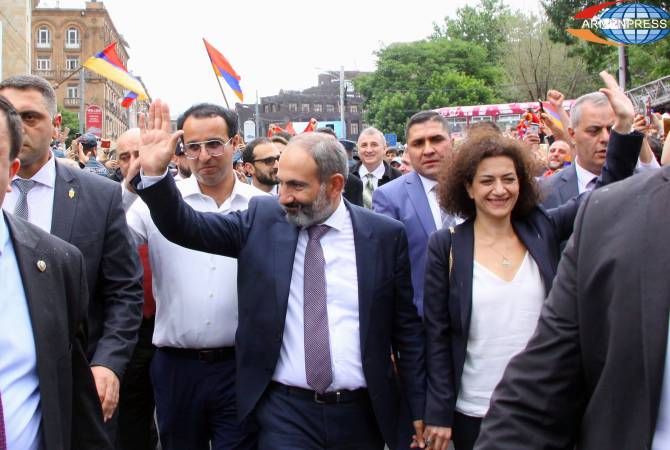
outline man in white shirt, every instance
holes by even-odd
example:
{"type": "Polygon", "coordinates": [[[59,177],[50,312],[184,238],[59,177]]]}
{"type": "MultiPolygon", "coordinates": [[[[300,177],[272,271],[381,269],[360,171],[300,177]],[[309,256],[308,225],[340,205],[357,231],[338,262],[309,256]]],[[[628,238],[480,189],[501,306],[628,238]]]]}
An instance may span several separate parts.
{"type": "Polygon", "coordinates": [[[345,151],[337,140],[321,133],[307,133],[292,139],[279,162],[280,198],[262,196],[251,199],[248,209],[224,215],[193,210],[181,197],[172,179],[165,174],[171,151],[180,133],[170,135],[168,106],[158,101],[151,104],[147,132],[143,135],[140,156],[143,172],[139,194],[148,206],[159,230],[171,241],[201,251],[215,252],[238,259],[239,321],[236,337],[238,370],[237,403],[241,419],[253,414],[260,425],[259,448],[266,449],[348,448],[383,449],[385,441],[391,449],[407,448],[411,440],[409,431],[412,427],[422,443],[422,417],[425,404],[424,342],[421,322],[412,303],[405,231],[399,223],[346,202],[341,196],[348,170],[345,151]],[[390,353],[395,356],[400,377],[396,379],[390,353]],[[400,412],[409,404],[414,422],[400,412]],[[405,401],[401,398],[399,388],[405,391],[405,401]]]}
{"type": "Polygon", "coordinates": [[[455,224],[457,220],[443,213],[438,203],[436,192],[439,172],[444,158],[450,156],[452,149],[446,118],[433,111],[421,111],[410,118],[406,127],[407,148],[405,152],[409,157],[414,171],[387,184],[374,192],[372,209],[400,221],[404,224],[408,235],[414,294],[414,302],[421,316],[423,314],[423,290],[427,244],[431,234],[445,225],[450,226],[455,224]]]}
{"type": "MultiPolygon", "coordinates": [[[[237,263],[235,259],[187,249],[169,242],[153,223],[149,209],[143,201],[137,201],[129,209],[126,217],[137,245],[147,243],[153,276],[153,289],[156,307],[153,343],[157,348],[151,367],[161,445],[165,450],[202,449],[213,449],[236,449],[255,448],[256,436],[250,421],[237,425],[235,400],[235,335],[237,328],[237,263]]],[[[190,108],[178,119],[177,126],[183,133],[183,148],[192,176],[177,183],[182,199],[195,210],[225,214],[246,209],[251,197],[265,194],[254,187],[239,181],[233,172],[232,155],[239,138],[237,117],[233,112],[213,104],[199,104],[190,108]]]]}
{"type": "Polygon", "coordinates": [[[277,177],[278,165],[280,154],[279,148],[267,137],[259,137],[248,143],[242,152],[242,159],[244,162],[244,168],[247,174],[251,176],[253,186],[267,193],[277,196],[279,181],[277,177]]]}
{"type": "Polygon", "coordinates": [[[363,183],[363,206],[372,210],[372,194],[378,188],[402,175],[400,171],[392,167],[384,158],[385,151],[387,147],[383,133],[379,130],[373,127],[368,127],[360,133],[357,144],[360,162],[353,166],[351,170],[353,174],[359,177],[363,183]]]}
{"type": "MultiPolygon", "coordinates": [[[[568,132],[574,143],[576,154],[575,160],[571,166],[549,177],[541,178],[539,182],[544,199],[542,204],[546,209],[557,207],[574,197],[588,190],[592,190],[605,162],[606,151],[610,135],[610,131],[615,119],[614,112],[606,96],[598,91],[580,96],[573,104],[571,108],[570,126],[568,132]]],[[[660,167],[650,149],[643,147],[640,157],[637,170],[641,171],[660,167]]]]}

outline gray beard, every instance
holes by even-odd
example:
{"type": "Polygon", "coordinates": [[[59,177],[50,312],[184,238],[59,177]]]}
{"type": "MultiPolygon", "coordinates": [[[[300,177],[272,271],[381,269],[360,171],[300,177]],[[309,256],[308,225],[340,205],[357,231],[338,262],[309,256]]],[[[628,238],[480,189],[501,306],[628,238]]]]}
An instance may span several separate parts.
{"type": "Polygon", "coordinates": [[[299,227],[307,227],[324,221],[334,212],[334,208],[329,202],[326,193],[325,184],[322,184],[317,198],[312,204],[303,206],[294,214],[290,213],[284,209],[287,221],[290,223],[299,227]]]}

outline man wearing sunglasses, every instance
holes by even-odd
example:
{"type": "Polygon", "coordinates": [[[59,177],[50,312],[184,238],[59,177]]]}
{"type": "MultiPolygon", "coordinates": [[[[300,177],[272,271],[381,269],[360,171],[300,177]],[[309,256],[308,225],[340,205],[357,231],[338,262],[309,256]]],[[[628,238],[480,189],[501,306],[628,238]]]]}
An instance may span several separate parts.
{"type": "Polygon", "coordinates": [[[278,185],[279,181],[277,176],[280,151],[270,139],[265,137],[260,137],[250,142],[245,148],[242,153],[242,158],[244,162],[244,167],[246,171],[252,178],[252,184],[259,189],[273,195],[278,195],[278,185]]]}
{"type": "MultiPolygon", "coordinates": [[[[166,450],[244,449],[256,447],[256,436],[250,420],[238,425],[235,398],[236,373],[234,340],[237,327],[237,263],[235,259],[187,249],[168,242],[154,224],[146,204],[138,200],[128,211],[127,218],[136,244],[147,243],[153,275],[153,289],[156,305],[153,344],[157,347],[150,370],[154,391],[161,446],[166,450]]],[[[181,138],[183,152],[193,176],[177,182],[182,199],[195,210],[213,212],[223,215],[246,209],[252,197],[266,194],[252,186],[238,180],[233,170],[233,154],[239,141],[237,117],[234,112],[216,105],[203,103],[191,107],[178,118],[177,127],[184,132],[181,138]]],[[[128,177],[133,177],[139,169],[136,164],[128,177]]]]}

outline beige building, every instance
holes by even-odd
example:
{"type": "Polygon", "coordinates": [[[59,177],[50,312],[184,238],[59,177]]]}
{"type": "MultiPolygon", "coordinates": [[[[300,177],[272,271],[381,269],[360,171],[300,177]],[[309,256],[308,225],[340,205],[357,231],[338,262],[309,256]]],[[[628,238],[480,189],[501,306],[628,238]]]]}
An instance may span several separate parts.
{"type": "MultiPolygon", "coordinates": [[[[127,51],[128,45],[115,27],[108,12],[101,1],[87,1],[84,9],[36,8],[32,10],[32,73],[43,77],[50,81],[56,89],[58,104],[65,109],[80,114],[81,95],[80,74],[75,72],[85,60],[97,53],[113,42],[117,42],[116,50],[119,57],[126,67],[129,56],[127,51]]],[[[85,78],[84,89],[84,112],[90,105],[98,105],[102,110],[102,138],[115,139],[129,127],[129,111],[119,104],[125,92],[121,86],[87,70],[83,70],[85,78]]],[[[80,116],[80,122],[85,118],[80,116]]]]}
{"type": "Polygon", "coordinates": [[[0,74],[2,79],[12,76],[29,73],[31,66],[31,12],[39,0],[0,0],[0,74]]]}

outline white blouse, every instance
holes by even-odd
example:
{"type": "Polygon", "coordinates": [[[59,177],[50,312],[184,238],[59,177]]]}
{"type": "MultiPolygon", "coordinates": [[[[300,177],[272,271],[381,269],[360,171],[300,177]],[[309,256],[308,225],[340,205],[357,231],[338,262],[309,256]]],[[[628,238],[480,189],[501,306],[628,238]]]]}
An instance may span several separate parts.
{"type": "Polygon", "coordinates": [[[509,282],[503,280],[485,267],[474,261],[471,317],[466,355],[456,407],[456,411],[469,416],[483,417],[488,410],[492,392],[500,380],[507,365],[511,358],[525,348],[536,327],[545,294],[544,285],[537,265],[527,251],[524,259],[513,280],[509,282]]]}

